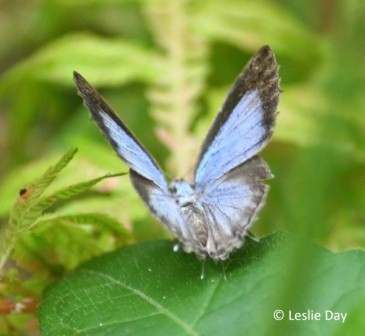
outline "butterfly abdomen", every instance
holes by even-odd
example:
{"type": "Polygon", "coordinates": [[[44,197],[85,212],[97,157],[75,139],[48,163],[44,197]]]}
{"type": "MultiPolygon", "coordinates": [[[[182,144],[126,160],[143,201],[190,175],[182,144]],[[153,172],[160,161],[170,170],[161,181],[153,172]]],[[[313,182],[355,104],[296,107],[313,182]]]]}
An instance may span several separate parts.
{"type": "Polygon", "coordinates": [[[205,250],[207,243],[209,234],[206,219],[202,210],[197,204],[192,204],[180,207],[180,212],[183,219],[186,224],[186,230],[188,237],[188,241],[191,243],[193,251],[196,252],[205,250]]]}

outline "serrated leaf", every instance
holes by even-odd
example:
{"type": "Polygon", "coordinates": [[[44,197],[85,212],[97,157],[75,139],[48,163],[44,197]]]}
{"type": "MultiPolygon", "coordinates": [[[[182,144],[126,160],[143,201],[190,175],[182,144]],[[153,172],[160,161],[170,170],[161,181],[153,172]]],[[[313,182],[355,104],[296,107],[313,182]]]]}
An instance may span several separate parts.
{"type": "Polygon", "coordinates": [[[26,189],[18,198],[11,212],[10,217],[10,221],[13,228],[16,229],[19,224],[22,227],[28,227],[29,223],[35,219],[39,215],[39,211],[31,211],[32,207],[36,204],[39,198],[43,193],[48,186],[52,183],[57,176],[60,171],[69,163],[77,151],[77,149],[72,149],[67,151],[56,164],[48,168],[46,172],[26,189]]]}
{"type": "Polygon", "coordinates": [[[87,181],[75,184],[65,188],[57,191],[50,195],[45,197],[35,204],[34,208],[38,213],[43,211],[59,200],[64,200],[75,196],[88,190],[96,184],[102,180],[113,177],[122,176],[128,173],[120,173],[116,174],[107,174],[103,176],[87,181]]]}
{"type": "Polygon", "coordinates": [[[48,224],[52,225],[56,225],[59,221],[61,223],[80,224],[99,224],[108,228],[111,230],[116,232],[122,236],[129,235],[126,229],[122,225],[122,224],[113,218],[105,214],[99,213],[81,213],[83,214],[66,215],[62,216],[52,215],[42,217],[39,221],[37,221],[36,225],[39,226],[39,230],[42,230],[42,226],[48,224]]]}
{"type": "Polygon", "coordinates": [[[2,255],[0,261],[0,271],[1,271],[7,259],[12,252],[18,240],[22,238],[38,224],[42,222],[57,225],[57,223],[84,221],[89,220],[95,223],[98,219],[108,226],[112,230],[126,235],[126,230],[122,230],[122,226],[110,217],[99,214],[58,216],[42,218],[44,210],[56,202],[70,198],[88,190],[97,183],[104,179],[112,177],[124,175],[124,173],[114,174],[109,174],[87,181],[75,184],[57,191],[46,197],[40,198],[44,191],[54,180],[58,174],[70,161],[76,152],[76,149],[72,149],[64,154],[58,163],[48,168],[46,172],[26,189],[22,190],[13,208],[7,229],[2,240],[2,255]]]}
{"type": "Polygon", "coordinates": [[[41,213],[37,209],[33,209],[35,204],[48,186],[52,183],[59,173],[71,160],[77,151],[77,149],[75,148],[66,152],[56,164],[48,168],[46,172],[41,177],[37,179],[27,188],[20,191],[20,194],[15,203],[10,214],[10,216],[8,224],[1,239],[0,252],[0,279],[3,274],[3,268],[8,258],[12,252],[17,241],[21,236],[29,231],[32,223],[41,213]]]}
{"type": "MultiPolygon", "coordinates": [[[[243,247],[222,265],[209,261],[205,262],[205,279],[200,279],[202,264],[194,255],[172,251],[173,242],[166,241],[155,241],[127,247],[89,262],[49,289],[45,294],[39,313],[42,335],[120,335],[124,334],[163,335],[304,335],[317,334],[326,335],[341,334],[343,323],[336,321],[325,321],[325,310],[345,313],[354,310],[358,312],[365,310],[365,254],[361,251],[350,251],[334,254],[314,244],[294,236],[275,234],[262,239],[259,243],[248,239],[243,247]],[[318,321],[290,321],[289,312],[307,312],[309,309],[322,314],[322,319],[318,321]],[[276,309],[283,309],[284,321],[274,321],[273,314],[276,309]]],[[[347,316],[346,326],[349,331],[349,324],[354,323],[352,330],[362,325],[360,321],[347,316]]]]}
{"type": "Polygon", "coordinates": [[[123,245],[132,240],[130,234],[122,223],[102,214],[89,213],[64,216],[48,215],[40,217],[45,220],[39,220],[29,234],[23,236],[18,242],[15,247],[14,254],[14,258],[19,266],[33,273],[38,272],[60,274],[66,270],[70,271],[81,263],[94,258],[99,255],[113,250],[117,247],[123,245]]]}

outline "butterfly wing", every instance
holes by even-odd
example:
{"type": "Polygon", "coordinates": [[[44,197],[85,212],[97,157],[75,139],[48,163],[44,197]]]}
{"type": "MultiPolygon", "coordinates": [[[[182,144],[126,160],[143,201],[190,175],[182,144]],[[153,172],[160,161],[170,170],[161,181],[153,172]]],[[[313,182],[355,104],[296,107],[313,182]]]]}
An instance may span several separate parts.
{"type": "Polygon", "coordinates": [[[131,170],[130,174],[132,183],[134,187],[151,212],[166,226],[168,230],[172,232],[183,243],[185,252],[192,252],[197,242],[192,241],[192,236],[186,222],[183,218],[181,214],[180,208],[177,204],[176,200],[172,197],[170,192],[165,192],[156,186],[151,182],[136,172],[131,170]]]}
{"type": "Polygon", "coordinates": [[[111,144],[116,151],[119,157],[126,162],[131,169],[130,174],[132,183],[139,195],[153,214],[174,234],[182,241],[186,241],[188,246],[189,235],[186,224],[182,218],[176,203],[169,190],[163,174],[156,163],[151,156],[143,147],[98,93],[82,76],[75,72],[74,77],[77,88],[92,116],[111,144]]]}
{"type": "Polygon", "coordinates": [[[209,225],[210,232],[207,247],[207,252],[213,259],[220,260],[226,259],[232,250],[242,245],[242,240],[248,229],[255,219],[256,215],[263,205],[269,188],[263,181],[271,177],[270,169],[265,162],[256,155],[242,165],[239,166],[212,183],[207,187],[201,197],[201,201],[206,214],[209,225]]]}
{"type": "Polygon", "coordinates": [[[278,67],[273,54],[269,47],[263,47],[253,58],[236,80],[227,98],[215,120],[203,144],[195,174],[196,189],[198,193],[209,224],[209,237],[207,245],[207,253],[215,260],[225,260],[231,251],[241,245],[245,234],[263,205],[269,188],[263,181],[272,176],[266,163],[256,155],[268,142],[272,135],[275,124],[276,110],[280,93],[278,71],[278,67]]]}
{"type": "Polygon", "coordinates": [[[121,159],[126,162],[129,167],[156,185],[162,190],[167,191],[167,183],[163,174],[157,164],[148,152],[139,142],[131,132],[118,117],[112,109],[104,100],[96,90],[78,73],[74,71],[74,78],[79,94],[83,99],[85,104],[90,111],[91,115],[105,135],[121,159]]]}
{"type": "Polygon", "coordinates": [[[265,46],[259,50],[236,80],[232,87],[203,144],[195,173],[195,181],[198,191],[203,191],[205,187],[254,156],[267,144],[273,133],[276,115],[276,110],[280,93],[278,71],[278,67],[274,55],[269,47],[265,46]]]}

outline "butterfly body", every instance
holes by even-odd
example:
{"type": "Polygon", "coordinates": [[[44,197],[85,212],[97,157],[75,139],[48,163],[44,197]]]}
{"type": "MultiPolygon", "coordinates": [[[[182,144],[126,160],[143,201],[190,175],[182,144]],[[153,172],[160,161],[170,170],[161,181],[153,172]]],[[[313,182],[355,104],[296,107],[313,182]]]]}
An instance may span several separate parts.
{"type": "Polygon", "coordinates": [[[74,73],[77,88],[92,116],[120,157],[129,165],[131,182],[141,198],[149,209],[181,242],[186,252],[193,252],[201,259],[209,257],[215,260],[226,260],[232,251],[242,245],[246,234],[264,203],[269,188],[263,181],[272,177],[269,167],[257,154],[269,141],[273,133],[280,90],[279,86],[278,67],[274,56],[270,48],[266,46],[260,49],[234,83],[203,144],[196,166],[193,181],[189,182],[182,179],[174,180],[168,185],[163,173],[153,158],[97,92],[80,74],[74,73]]]}
{"type": "Polygon", "coordinates": [[[183,243],[185,252],[195,252],[200,258],[204,258],[207,253],[206,248],[209,238],[209,227],[206,215],[205,214],[203,206],[194,186],[190,183],[184,180],[174,180],[170,185],[169,190],[171,193],[172,198],[174,198],[180,214],[183,221],[190,224],[186,225],[188,229],[185,235],[183,243]],[[193,245],[196,246],[194,251],[193,245]],[[193,244],[189,243],[191,242],[196,242],[193,244]]]}

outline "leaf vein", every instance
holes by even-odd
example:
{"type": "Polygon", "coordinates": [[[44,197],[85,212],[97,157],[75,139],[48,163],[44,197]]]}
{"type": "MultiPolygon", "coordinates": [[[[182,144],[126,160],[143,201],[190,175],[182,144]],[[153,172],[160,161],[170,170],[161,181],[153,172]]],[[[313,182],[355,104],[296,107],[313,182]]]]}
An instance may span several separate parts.
{"type": "Polygon", "coordinates": [[[186,332],[188,335],[199,336],[199,334],[189,325],[182,320],[177,316],[172,313],[152,298],[141,291],[137,289],[130,286],[123,282],[105,274],[96,271],[90,270],[82,270],[82,272],[89,273],[102,277],[132,292],[140,297],[157,309],[160,313],[164,315],[171,320],[186,332]]]}

